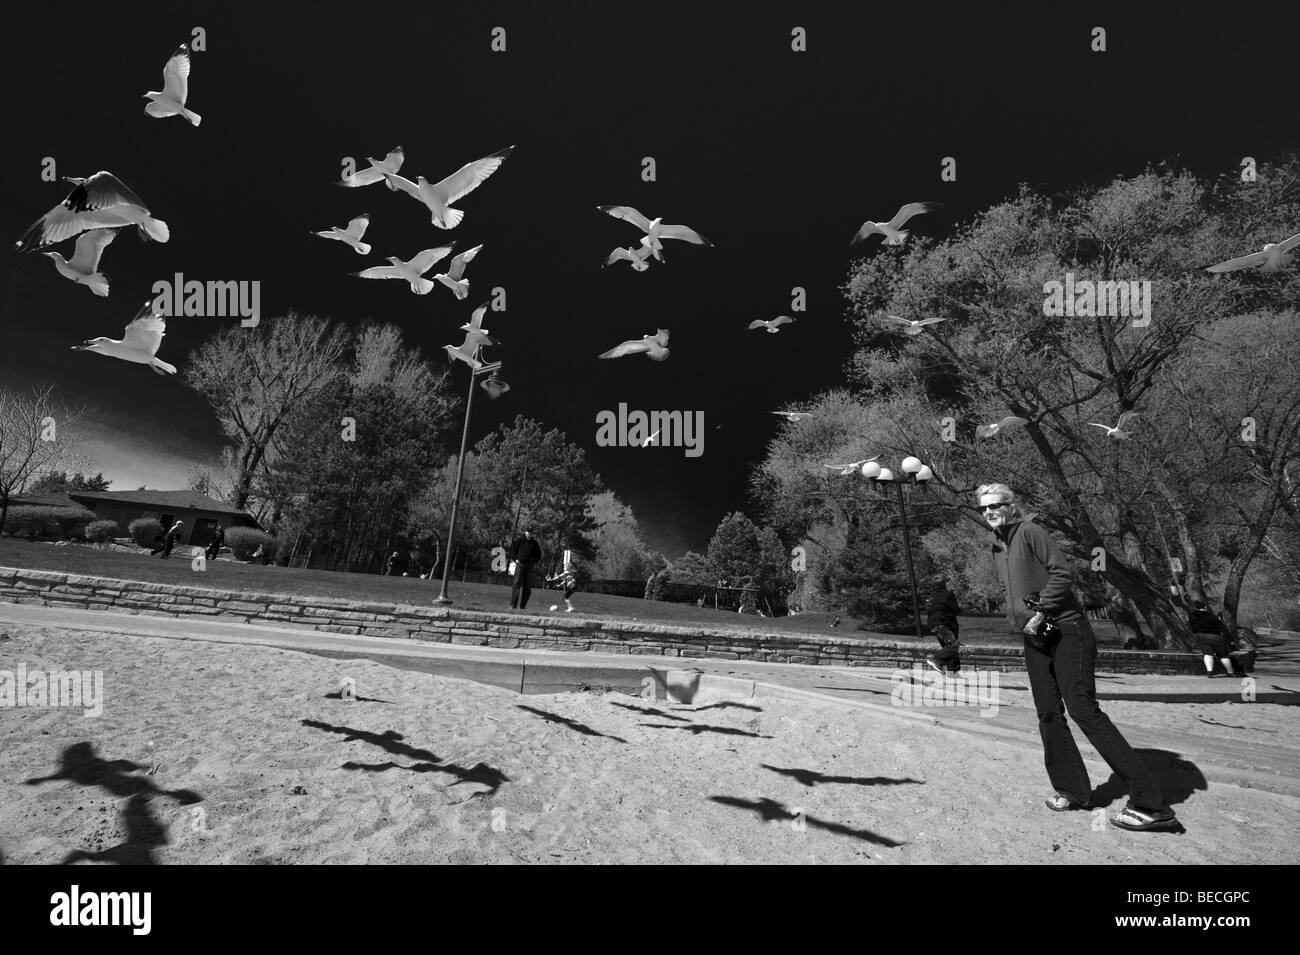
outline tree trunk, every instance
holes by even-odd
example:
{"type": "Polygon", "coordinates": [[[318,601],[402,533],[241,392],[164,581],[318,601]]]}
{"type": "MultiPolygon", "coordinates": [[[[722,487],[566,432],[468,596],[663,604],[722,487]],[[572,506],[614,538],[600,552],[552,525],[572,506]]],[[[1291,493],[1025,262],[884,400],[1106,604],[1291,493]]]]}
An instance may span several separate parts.
{"type": "Polygon", "coordinates": [[[1184,563],[1185,587],[1192,600],[1206,601],[1203,563],[1198,545],[1195,540],[1186,510],[1178,499],[1162,480],[1153,479],[1153,485],[1163,497],[1171,513],[1184,563]]]}

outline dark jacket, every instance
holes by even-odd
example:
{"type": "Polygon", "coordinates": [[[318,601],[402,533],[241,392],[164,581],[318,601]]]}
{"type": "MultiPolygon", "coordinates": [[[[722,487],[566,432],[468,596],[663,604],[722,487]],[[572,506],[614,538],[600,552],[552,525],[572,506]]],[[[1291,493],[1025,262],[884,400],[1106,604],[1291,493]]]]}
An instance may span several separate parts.
{"type": "Polygon", "coordinates": [[[1007,599],[1007,620],[1016,631],[1022,630],[1033,614],[1023,604],[1023,597],[1036,591],[1040,596],[1040,608],[1052,618],[1062,622],[1082,620],[1084,616],[1072,588],[1073,571],[1065,556],[1046,530],[1033,522],[1033,514],[1020,518],[1014,518],[996,531],[993,547],[995,562],[1007,599]]]}
{"type": "Polygon", "coordinates": [[[521,535],[513,543],[509,553],[510,559],[518,562],[526,567],[530,567],[540,561],[542,556],[542,550],[536,538],[530,539],[521,535]]]}
{"type": "Polygon", "coordinates": [[[927,626],[931,628],[942,625],[950,629],[954,635],[958,635],[958,626],[957,615],[961,612],[954,594],[945,585],[936,588],[931,597],[927,606],[927,626]]]}

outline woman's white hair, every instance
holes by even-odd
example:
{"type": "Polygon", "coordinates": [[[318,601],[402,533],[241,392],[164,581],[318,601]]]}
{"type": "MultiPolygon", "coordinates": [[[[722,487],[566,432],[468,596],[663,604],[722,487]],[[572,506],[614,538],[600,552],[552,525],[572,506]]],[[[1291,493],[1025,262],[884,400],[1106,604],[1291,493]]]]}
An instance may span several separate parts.
{"type": "Polygon", "coordinates": [[[1012,514],[1017,517],[1023,517],[1022,511],[1016,500],[1016,494],[1005,483],[988,483],[980,486],[976,492],[977,502],[983,497],[991,495],[998,495],[1003,501],[1012,505],[1012,514]]]}

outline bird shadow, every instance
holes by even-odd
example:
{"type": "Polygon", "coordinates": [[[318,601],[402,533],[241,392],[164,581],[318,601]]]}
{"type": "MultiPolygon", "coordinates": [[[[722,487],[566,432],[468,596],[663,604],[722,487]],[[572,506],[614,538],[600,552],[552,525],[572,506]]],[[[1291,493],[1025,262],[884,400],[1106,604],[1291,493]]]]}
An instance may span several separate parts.
{"type": "Polygon", "coordinates": [[[710,704],[695,707],[694,711],[696,712],[713,709],[733,708],[756,712],[762,712],[762,708],[755,705],[746,704],[734,701],[721,701],[710,704]]]}
{"type": "Polygon", "coordinates": [[[851,837],[874,844],[892,848],[907,844],[880,835],[869,830],[857,828],[821,819],[811,815],[791,811],[778,801],[765,797],[755,800],[750,800],[726,796],[711,796],[709,801],[758,813],[762,821],[770,823],[778,823],[784,820],[801,820],[809,827],[851,837]]]}
{"type": "Polygon", "coordinates": [[[809,788],[819,784],[835,783],[866,786],[882,786],[912,784],[924,784],[924,781],[907,778],[898,779],[887,777],[858,777],[826,775],[816,771],[798,768],[782,768],[764,764],[759,764],[764,768],[776,773],[792,778],[809,788]]]}
{"type": "Polygon", "coordinates": [[[640,726],[646,727],[671,729],[689,732],[693,735],[698,735],[704,732],[710,732],[725,735],[742,736],[756,738],[773,738],[772,736],[730,727],[699,724],[693,724],[685,726],[666,724],[641,723],[640,726]]]}
{"type": "Polygon", "coordinates": [[[642,707],[630,704],[612,702],[611,705],[645,714],[653,715],[681,722],[691,722],[687,718],[668,713],[655,709],[647,707],[642,707]]]}
{"type": "Polygon", "coordinates": [[[605,734],[579,721],[522,704],[517,704],[518,708],[534,714],[549,722],[562,725],[581,734],[586,735],[612,739],[621,743],[626,743],[626,739],[610,734],[605,734]]]}
{"type": "Polygon", "coordinates": [[[418,761],[412,764],[406,765],[391,761],[376,763],[365,763],[349,760],[341,765],[340,769],[379,772],[396,769],[420,773],[435,772],[457,777],[453,786],[465,783],[476,783],[486,786],[489,794],[493,793],[505,782],[511,781],[503,772],[483,762],[468,767],[446,762],[431,751],[405,744],[403,735],[391,730],[379,734],[346,726],[338,726],[304,718],[301,725],[344,736],[343,742],[358,741],[371,744],[393,755],[418,761]]]}
{"type": "Polygon", "coordinates": [[[53,781],[68,781],[84,787],[100,787],[114,796],[128,799],[122,813],[122,820],[127,830],[124,842],[105,850],[93,852],[78,850],[71,851],[61,864],[70,864],[82,861],[108,862],[123,865],[158,865],[154,852],[156,848],[170,844],[166,828],[154,815],[150,801],[155,796],[169,797],[183,806],[202,801],[202,797],[189,789],[166,790],[159,787],[147,776],[133,774],[148,770],[145,765],[128,760],[105,760],[96,753],[94,744],[83,741],[69,746],[61,754],[59,772],[43,777],[35,777],[25,780],[25,785],[34,786],[53,781]]]}
{"type": "MultiPolygon", "coordinates": [[[[390,701],[376,698],[369,698],[357,695],[348,698],[349,701],[379,703],[392,705],[394,701],[390,701]]],[[[326,693],[325,698],[336,700],[343,700],[343,690],[326,693]]]]}

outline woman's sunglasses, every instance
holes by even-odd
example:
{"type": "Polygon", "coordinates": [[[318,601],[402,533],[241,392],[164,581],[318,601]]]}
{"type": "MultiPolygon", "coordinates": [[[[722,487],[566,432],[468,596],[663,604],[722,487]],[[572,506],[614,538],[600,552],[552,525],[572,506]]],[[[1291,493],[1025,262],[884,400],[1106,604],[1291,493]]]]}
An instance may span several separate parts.
{"type": "Polygon", "coordinates": [[[983,511],[995,510],[1009,505],[1010,502],[1000,502],[995,504],[983,505],[980,506],[980,510],[983,511]]]}

